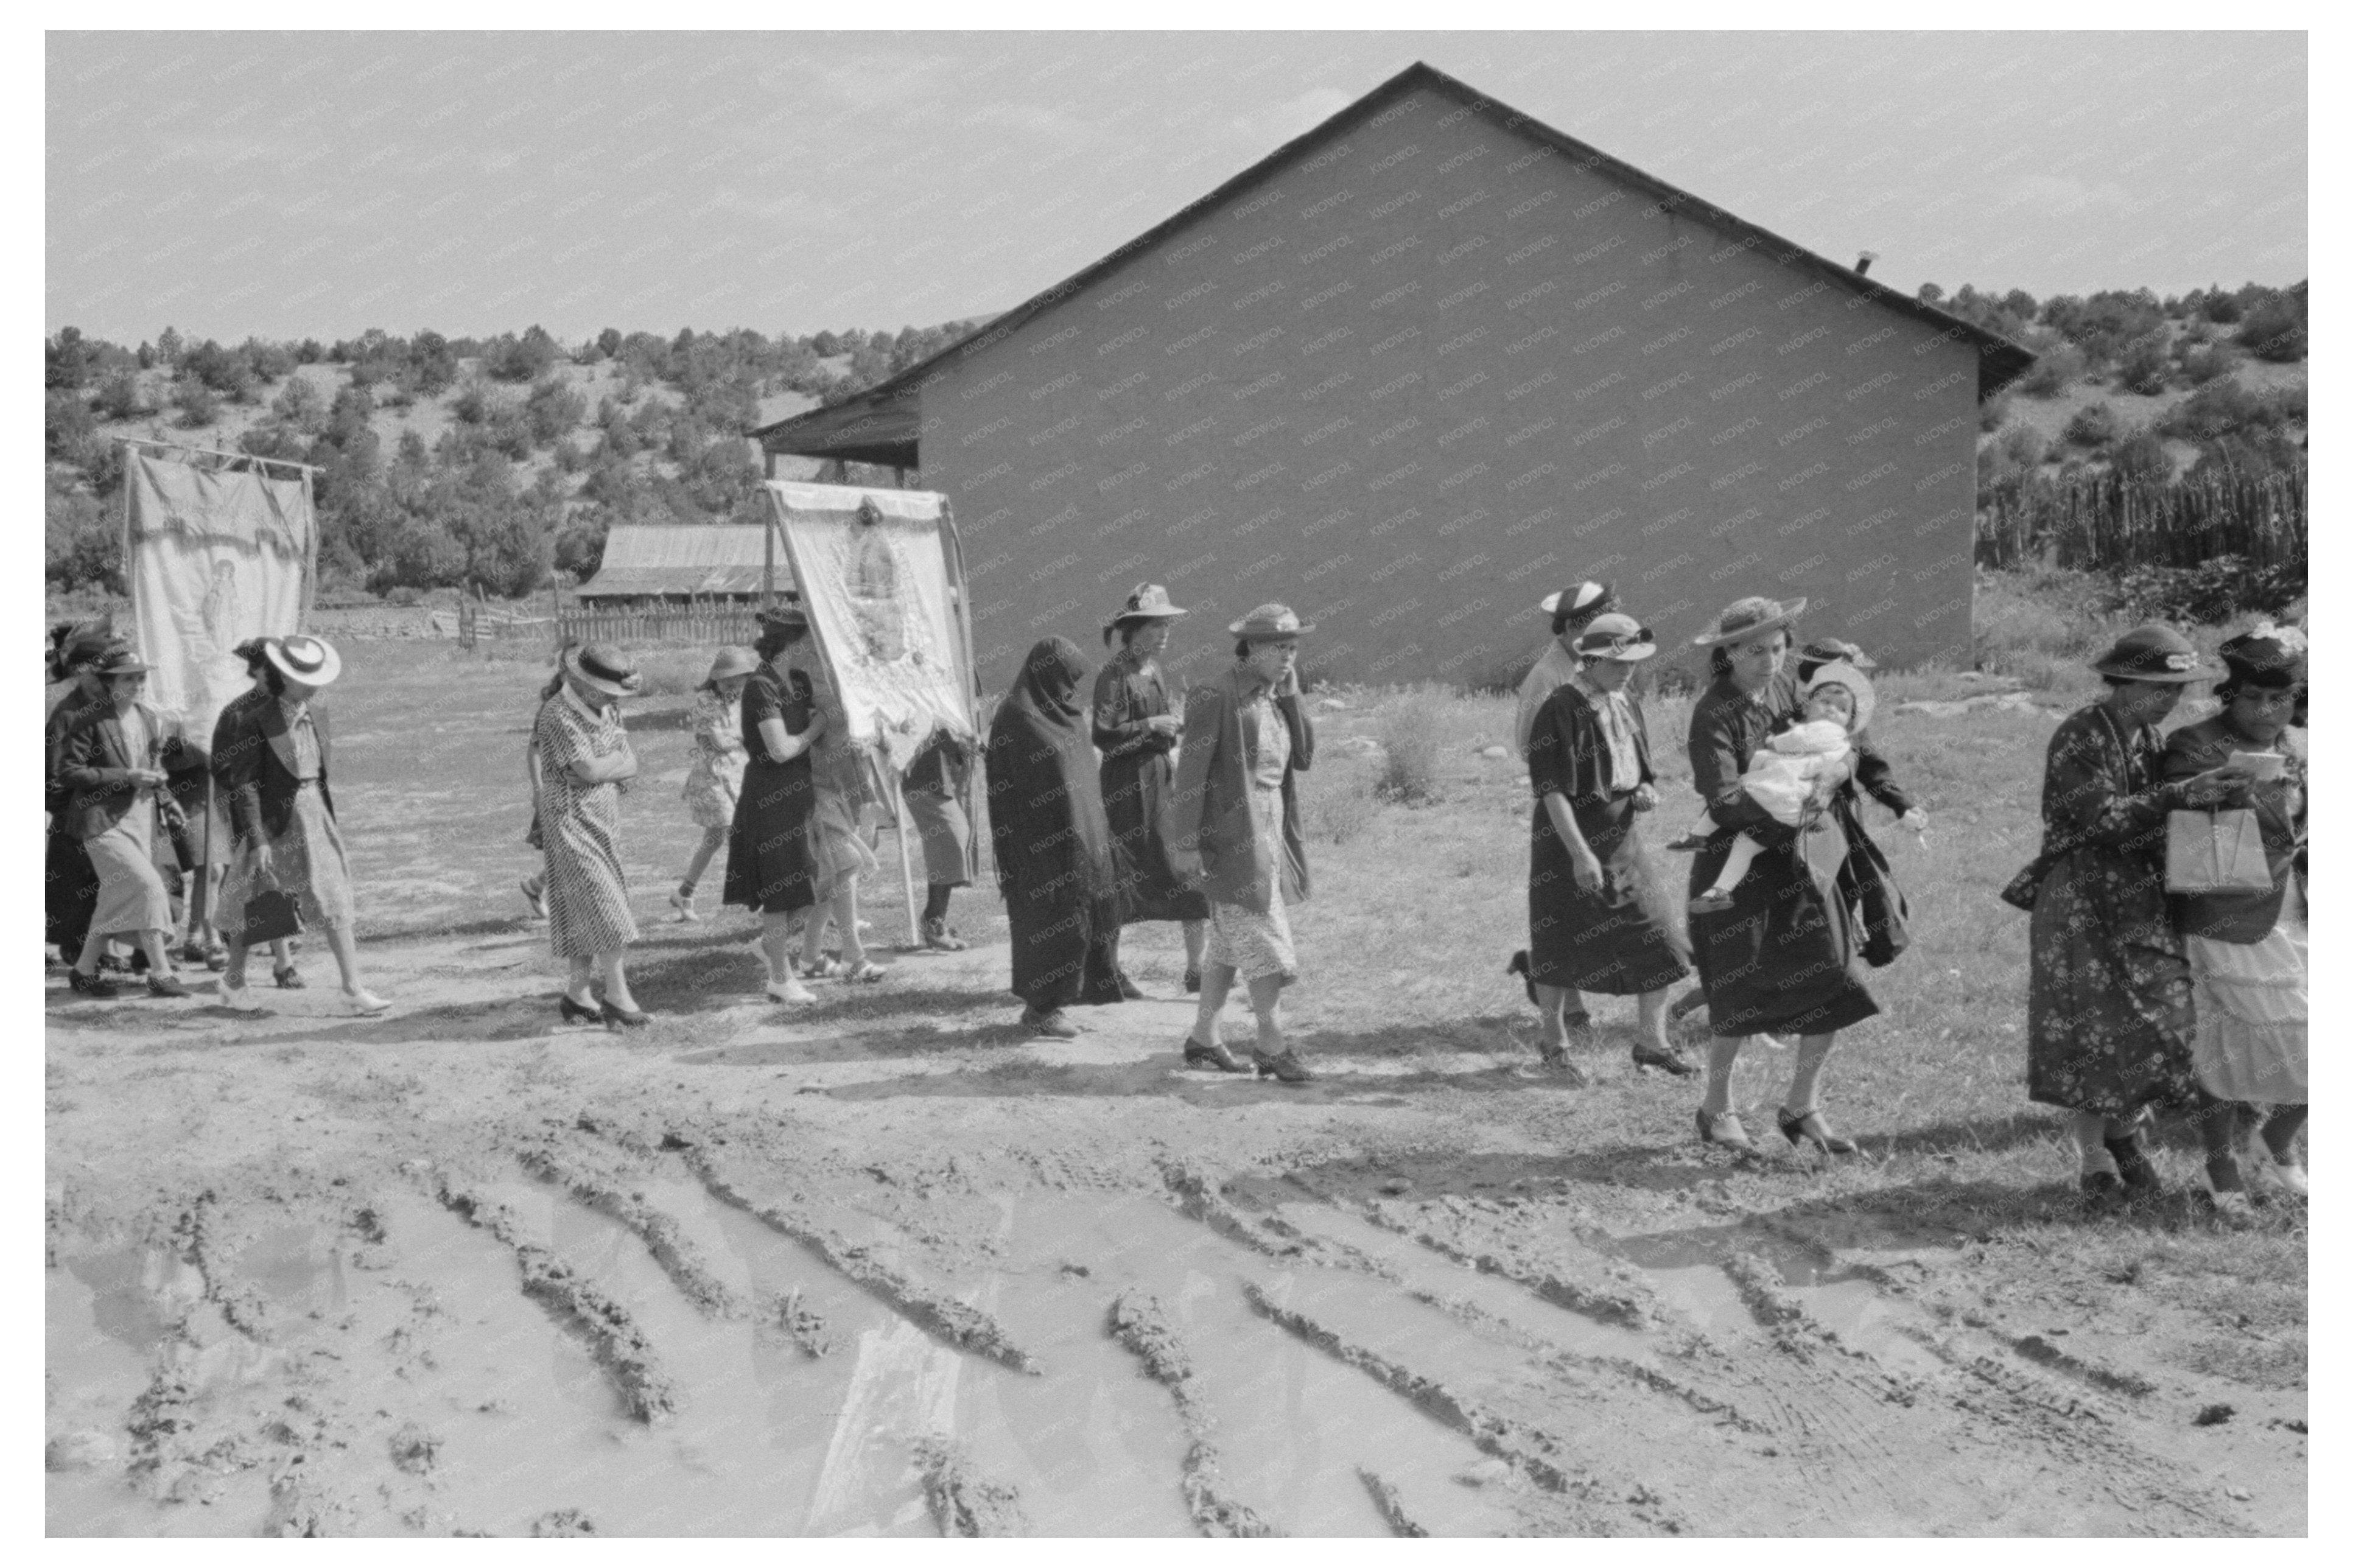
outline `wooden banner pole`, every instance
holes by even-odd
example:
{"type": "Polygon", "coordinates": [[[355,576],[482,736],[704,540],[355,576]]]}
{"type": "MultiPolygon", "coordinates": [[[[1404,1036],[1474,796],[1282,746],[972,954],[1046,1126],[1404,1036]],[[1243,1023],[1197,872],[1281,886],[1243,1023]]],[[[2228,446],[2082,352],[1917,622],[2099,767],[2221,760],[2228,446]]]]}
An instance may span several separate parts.
{"type": "Polygon", "coordinates": [[[897,841],[909,934],[907,947],[911,951],[923,949],[923,945],[919,908],[915,897],[911,852],[908,842],[908,819],[902,780],[896,771],[886,766],[884,770],[890,775],[894,822],[894,836],[897,841]]]}

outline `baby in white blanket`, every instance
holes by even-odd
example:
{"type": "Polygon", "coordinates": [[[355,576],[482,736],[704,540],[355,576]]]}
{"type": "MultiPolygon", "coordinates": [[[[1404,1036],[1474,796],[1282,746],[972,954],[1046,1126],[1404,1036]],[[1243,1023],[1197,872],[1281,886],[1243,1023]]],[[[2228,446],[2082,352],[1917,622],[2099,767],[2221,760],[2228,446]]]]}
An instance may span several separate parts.
{"type": "MultiPolygon", "coordinates": [[[[1855,756],[1852,737],[1866,721],[1873,700],[1868,679],[1850,665],[1836,662],[1818,669],[1804,689],[1803,721],[1770,738],[1753,756],[1740,780],[1744,792],[1783,825],[1798,826],[1809,809],[1825,805],[1835,790],[1852,776],[1855,756]]],[[[1716,913],[1732,907],[1732,891],[1747,872],[1761,846],[1744,832],[1735,837],[1724,866],[1711,886],[1690,903],[1694,913],[1716,913]]],[[[1717,825],[1705,810],[1693,830],[1695,837],[1713,833],[1717,825]]]]}

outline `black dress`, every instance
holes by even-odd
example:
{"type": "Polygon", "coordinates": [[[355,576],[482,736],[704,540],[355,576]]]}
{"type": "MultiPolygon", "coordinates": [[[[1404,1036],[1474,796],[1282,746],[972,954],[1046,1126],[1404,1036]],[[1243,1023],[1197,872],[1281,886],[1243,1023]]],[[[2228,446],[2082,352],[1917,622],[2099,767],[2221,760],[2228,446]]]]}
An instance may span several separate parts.
{"type": "Polygon", "coordinates": [[[1018,682],[992,721],[986,755],[992,842],[1011,934],[1011,990],[1039,1014],[1072,1005],[1103,1005],[1122,1001],[1115,946],[1122,916],[1122,876],[1102,801],[1096,764],[1077,693],[1087,667],[1075,646],[1057,636],[1033,647],[1018,682]]]}
{"type": "Polygon", "coordinates": [[[815,902],[815,876],[808,831],[815,798],[810,753],[806,751],[786,763],[770,761],[758,728],[763,719],[780,718],[789,736],[807,731],[815,710],[807,678],[795,671],[787,676],[765,664],[750,677],[743,693],[741,730],[748,758],[730,832],[723,901],[764,912],[786,912],[808,908],[815,902]]]}
{"type": "Polygon", "coordinates": [[[1126,649],[1101,670],[1094,687],[1092,738],[1103,754],[1099,782],[1106,816],[1131,874],[1125,896],[1127,922],[1207,921],[1208,903],[1204,891],[1185,885],[1171,865],[1166,812],[1173,774],[1170,758],[1178,738],[1154,731],[1148,721],[1172,711],[1163,676],[1155,661],[1139,660],[1126,649]]]}
{"type": "Polygon", "coordinates": [[[1672,924],[1663,887],[1638,831],[1632,796],[1638,785],[1652,782],[1646,730],[1639,705],[1628,702],[1638,766],[1634,778],[1614,777],[1609,745],[1595,706],[1584,691],[1571,683],[1556,689],[1541,708],[1531,728],[1527,759],[1535,805],[1532,823],[1529,887],[1530,978],[1535,984],[1611,995],[1638,994],[1668,986],[1687,973],[1685,945],[1672,924]],[[1602,867],[1602,886],[1590,892],[1577,887],[1568,849],[1552,825],[1543,801],[1552,792],[1566,796],[1579,830],[1602,867]]]}
{"type": "Polygon", "coordinates": [[[1746,794],[1739,778],[1753,754],[1785,715],[1770,699],[1759,703],[1722,677],[1702,694],[1693,710],[1689,744],[1694,787],[1712,809],[1717,826],[1692,865],[1688,889],[1694,898],[1714,884],[1737,833],[1747,832],[1761,847],[1747,874],[1734,887],[1731,910],[1690,917],[1694,957],[1708,998],[1711,1026],[1716,1036],[1823,1034],[1852,1026],[1880,1011],[1863,980],[1852,916],[1838,882],[1850,847],[1839,822],[1828,812],[1812,813],[1797,829],[1781,824],[1746,794]]]}
{"type": "Polygon", "coordinates": [[[45,726],[45,804],[51,816],[45,845],[45,941],[55,944],[69,965],[78,960],[98,904],[100,880],[82,843],[65,829],[64,821],[69,793],[57,784],[56,769],[60,742],[73,719],[105,698],[77,678],[51,707],[45,726]]]}

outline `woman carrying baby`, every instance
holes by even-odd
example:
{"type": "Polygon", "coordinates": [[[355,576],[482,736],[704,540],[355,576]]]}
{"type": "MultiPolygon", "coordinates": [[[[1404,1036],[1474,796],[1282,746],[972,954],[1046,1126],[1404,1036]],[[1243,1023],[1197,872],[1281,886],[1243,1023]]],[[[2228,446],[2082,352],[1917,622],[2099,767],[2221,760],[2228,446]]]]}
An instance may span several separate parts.
{"type": "MultiPolygon", "coordinates": [[[[1691,869],[1689,888],[1695,900],[1722,884],[1729,907],[1694,906],[1690,923],[1694,955],[1706,994],[1714,1035],[1697,1125],[1702,1140],[1751,1152],[1753,1145],[1730,1103],[1731,1080],[1742,1043],[1753,1033],[1798,1034],[1801,1043],[1778,1124],[1791,1144],[1810,1143],[1827,1153],[1852,1153],[1857,1146],[1831,1131],[1817,1106],[1820,1079],[1838,1031],[1874,1016],[1879,1008],[1861,977],[1856,931],[1837,879],[1848,850],[1845,836],[1826,810],[1801,807],[1796,822],[1784,822],[1748,791],[1743,778],[1784,716],[1775,701],[1776,680],[1789,648],[1789,625],[1805,605],[1751,596],[1730,605],[1694,642],[1708,649],[1715,680],[1693,708],[1689,745],[1694,786],[1708,807],[1710,832],[1691,869]],[[1742,876],[1724,876],[1736,840],[1745,835],[1759,847],[1742,876]]],[[[1824,697],[1820,711],[1831,713],[1837,700],[1824,697]]]]}
{"type": "MultiPolygon", "coordinates": [[[[1820,664],[1798,689],[1799,722],[1769,737],[1752,757],[1739,778],[1743,792],[1785,826],[1799,827],[1807,814],[1827,812],[1840,790],[1853,780],[1859,754],[1854,739],[1868,721],[1876,699],[1866,678],[1850,664],[1820,664]]],[[[1751,835],[1736,833],[1723,866],[1709,887],[1689,902],[1692,913],[1718,913],[1734,908],[1731,889],[1743,879],[1762,847],[1751,835]]],[[[1704,811],[1693,836],[1705,837],[1715,825],[1713,812],[1704,811]]]]}

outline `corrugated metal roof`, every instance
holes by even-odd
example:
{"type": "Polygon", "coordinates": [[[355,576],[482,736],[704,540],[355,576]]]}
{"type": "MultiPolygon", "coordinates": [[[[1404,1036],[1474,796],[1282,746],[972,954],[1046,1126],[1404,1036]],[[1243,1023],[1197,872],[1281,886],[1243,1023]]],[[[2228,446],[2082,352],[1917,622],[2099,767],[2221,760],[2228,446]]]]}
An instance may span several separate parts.
{"type": "MultiPolygon", "coordinates": [[[[763,591],[766,529],[751,525],[619,525],[609,530],[598,574],[576,591],[584,597],[675,595],[755,595],[763,591]]],[[[793,588],[792,574],[780,548],[775,558],[776,586],[780,593],[793,588]]]]}
{"type": "Polygon", "coordinates": [[[843,402],[750,430],[767,451],[910,467],[919,467],[920,393],[949,356],[976,353],[1201,216],[1271,178],[1415,89],[1434,89],[1654,199],[1659,205],[1748,242],[1781,263],[1815,273],[1887,309],[1920,321],[1979,349],[1979,397],[1988,397],[2031,366],[2035,355],[2015,342],[1890,288],[1677,188],[1478,91],[1419,60],[1347,107],[1128,243],[926,359],[843,402]]]}

